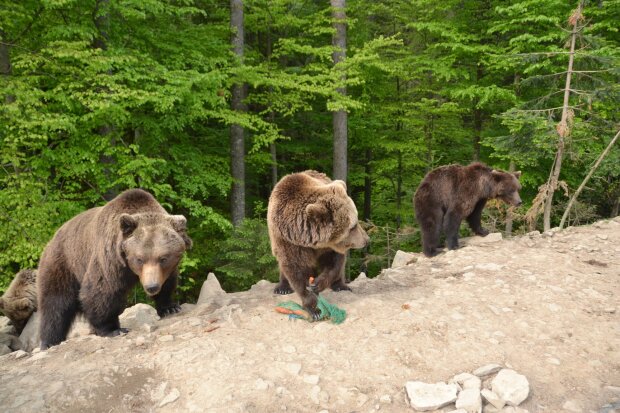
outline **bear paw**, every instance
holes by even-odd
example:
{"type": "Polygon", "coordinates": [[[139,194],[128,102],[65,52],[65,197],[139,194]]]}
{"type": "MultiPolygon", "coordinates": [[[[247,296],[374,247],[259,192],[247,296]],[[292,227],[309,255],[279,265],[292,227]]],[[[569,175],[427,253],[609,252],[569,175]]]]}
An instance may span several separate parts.
{"type": "Polygon", "coordinates": [[[113,337],[118,336],[124,334],[128,334],[129,330],[125,328],[118,328],[120,329],[110,330],[97,330],[96,329],[95,334],[102,337],[113,337]]]}
{"type": "Polygon", "coordinates": [[[293,289],[289,286],[280,284],[275,287],[274,292],[275,294],[284,295],[290,294],[294,292],[293,289]]]}
{"type": "Polygon", "coordinates": [[[489,233],[489,231],[483,228],[479,228],[475,233],[476,235],[484,237],[488,235],[489,233]]]}
{"type": "Polygon", "coordinates": [[[337,292],[344,291],[352,291],[352,289],[346,285],[347,284],[341,282],[337,282],[337,283],[332,284],[331,288],[332,290],[337,292]]]}
{"type": "Polygon", "coordinates": [[[306,308],[306,309],[311,316],[312,317],[312,321],[319,321],[321,318],[321,314],[319,309],[317,308],[306,308]]]}
{"type": "Polygon", "coordinates": [[[157,314],[162,318],[163,318],[170,315],[178,313],[181,311],[181,307],[177,304],[171,304],[171,305],[157,309],[157,314]]]}

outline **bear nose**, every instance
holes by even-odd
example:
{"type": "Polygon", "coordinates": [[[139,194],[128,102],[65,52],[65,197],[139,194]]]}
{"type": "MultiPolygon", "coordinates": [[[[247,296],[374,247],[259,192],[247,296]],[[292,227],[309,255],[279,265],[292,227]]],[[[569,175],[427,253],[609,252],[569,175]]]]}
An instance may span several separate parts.
{"type": "Polygon", "coordinates": [[[156,283],[153,284],[145,285],[144,288],[147,293],[151,295],[152,295],[158,292],[160,288],[160,285],[156,283]]]}
{"type": "Polygon", "coordinates": [[[516,205],[517,207],[522,205],[522,201],[520,200],[518,201],[517,201],[516,205]]]}

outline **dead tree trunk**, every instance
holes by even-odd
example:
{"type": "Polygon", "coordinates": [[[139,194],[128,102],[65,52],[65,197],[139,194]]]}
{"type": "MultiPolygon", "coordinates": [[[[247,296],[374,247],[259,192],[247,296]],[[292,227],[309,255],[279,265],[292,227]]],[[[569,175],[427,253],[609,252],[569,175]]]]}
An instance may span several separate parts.
{"type": "MultiPolygon", "coordinates": [[[[508,208],[506,215],[506,219],[505,236],[510,237],[512,233],[513,225],[513,219],[512,208],[508,208]]],[[[510,161],[509,167],[509,171],[510,173],[514,172],[516,167],[514,161],[510,161]]]]}
{"type": "MultiPolygon", "coordinates": [[[[333,130],[334,134],[333,165],[333,178],[346,181],[347,177],[347,148],[348,144],[347,125],[347,112],[343,109],[333,112],[333,130]]],[[[346,53],[346,15],[345,10],[346,4],[346,0],[330,0],[332,11],[333,24],[335,31],[332,42],[335,49],[332,55],[334,66],[345,60],[346,53]]],[[[346,95],[346,87],[342,86],[337,88],[337,92],[342,95],[346,95]]],[[[347,76],[343,73],[340,79],[344,82],[347,76]]]]}
{"type": "MultiPolygon", "coordinates": [[[[232,124],[230,134],[231,176],[233,180],[231,194],[231,216],[233,225],[237,226],[242,222],[245,217],[245,189],[244,138],[244,128],[238,124],[232,124]]],[[[242,0],[230,0],[231,14],[231,20],[230,24],[233,32],[231,42],[234,53],[242,64],[243,60],[244,52],[244,13],[242,0]]],[[[244,100],[246,93],[245,85],[241,84],[235,84],[232,88],[232,94],[231,107],[233,111],[244,112],[246,111],[244,100]]]]}
{"type": "Polygon", "coordinates": [[[558,184],[565,147],[565,139],[570,135],[570,127],[569,122],[572,122],[572,111],[569,106],[570,91],[575,51],[576,38],[579,31],[578,25],[579,21],[583,19],[582,10],[582,4],[580,0],[578,7],[569,18],[569,22],[572,26],[570,42],[569,60],[567,70],[561,119],[556,128],[558,135],[557,149],[553,169],[547,184],[547,195],[544,208],[543,217],[543,221],[544,231],[550,230],[551,212],[553,201],[553,196],[558,184]]]}

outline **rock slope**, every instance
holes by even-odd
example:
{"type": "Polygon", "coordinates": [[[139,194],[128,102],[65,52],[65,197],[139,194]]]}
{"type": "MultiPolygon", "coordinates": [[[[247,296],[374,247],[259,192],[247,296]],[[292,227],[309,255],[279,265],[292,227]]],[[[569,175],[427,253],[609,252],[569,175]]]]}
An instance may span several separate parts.
{"type": "MultiPolygon", "coordinates": [[[[347,320],[341,325],[290,320],[272,309],[283,297],[271,295],[272,283],[260,282],[247,292],[231,294],[218,293],[217,280],[211,279],[203,292],[211,298],[196,306],[186,305],[182,314],[136,327],[123,337],[102,338],[91,335],[76,337],[45,352],[14,352],[0,357],[0,406],[4,412],[58,411],[121,412],[326,412],[395,412],[412,411],[404,386],[408,382],[434,383],[494,363],[526,375],[530,388],[528,398],[518,406],[530,412],[610,412],[620,398],[620,322],[619,309],[620,243],[620,218],[591,225],[473,245],[432,258],[416,257],[406,265],[388,270],[373,279],[361,277],[351,284],[353,292],[326,292],[327,299],[348,311],[347,320]]],[[[457,408],[453,403],[438,410],[448,412],[457,408]]]]}

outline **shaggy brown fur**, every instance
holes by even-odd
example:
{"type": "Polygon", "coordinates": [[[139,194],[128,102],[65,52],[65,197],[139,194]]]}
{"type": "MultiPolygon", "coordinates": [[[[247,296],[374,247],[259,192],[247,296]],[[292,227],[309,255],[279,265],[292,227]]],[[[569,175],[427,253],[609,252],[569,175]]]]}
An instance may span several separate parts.
{"type": "Polygon", "coordinates": [[[517,206],[522,203],[518,191],[522,188],[518,180],[521,172],[509,173],[498,170],[494,170],[481,163],[473,163],[468,166],[452,165],[440,167],[428,173],[419,186],[414,196],[414,205],[416,217],[422,234],[423,251],[425,255],[430,256],[436,255],[442,227],[445,233],[448,249],[458,249],[458,231],[462,220],[466,219],[474,233],[481,236],[485,236],[489,233],[481,225],[481,214],[487,200],[491,198],[497,198],[511,205],[517,206]]]}
{"type": "Polygon", "coordinates": [[[37,308],[37,295],[36,282],[37,270],[27,269],[18,272],[15,276],[8,289],[0,299],[0,309],[11,321],[20,334],[31,315],[37,308]]]}
{"type": "Polygon", "coordinates": [[[147,294],[154,299],[159,316],[178,312],[181,308],[171,300],[177,281],[177,266],[185,250],[191,247],[191,241],[186,232],[186,218],[180,215],[169,215],[150,193],[138,189],[124,192],[104,206],[88,210],[71,219],[60,228],[45,248],[40,261],[38,278],[41,348],[46,348],[64,341],[76,314],[81,311],[90,322],[96,334],[102,336],[117,336],[121,331],[118,317],[125,308],[127,294],[139,279],[147,294]]]}
{"type": "Polygon", "coordinates": [[[368,244],[369,238],[358,222],[358,215],[355,205],[346,192],[346,184],[342,181],[333,181],[324,174],[314,171],[307,171],[284,176],[274,188],[270,197],[268,208],[268,225],[272,251],[278,261],[280,270],[280,282],[274,291],[279,294],[287,294],[296,291],[301,298],[303,306],[317,319],[319,315],[316,305],[317,301],[316,293],[330,287],[335,290],[349,290],[344,281],[345,254],[351,248],[362,248],[368,244]],[[306,287],[310,276],[315,276],[315,284],[310,292],[306,287]]]}

